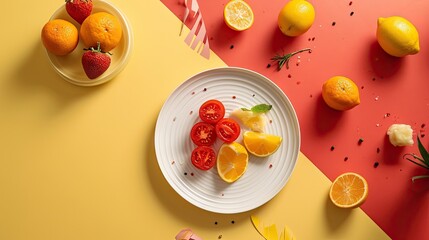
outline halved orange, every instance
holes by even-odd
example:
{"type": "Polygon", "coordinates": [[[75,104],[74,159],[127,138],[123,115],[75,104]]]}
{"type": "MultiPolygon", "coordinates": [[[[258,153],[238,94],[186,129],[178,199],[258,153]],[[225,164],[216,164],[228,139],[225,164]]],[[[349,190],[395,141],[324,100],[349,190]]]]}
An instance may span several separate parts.
{"type": "Polygon", "coordinates": [[[248,154],[244,146],[236,142],[233,142],[228,144],[226,143],[222,145],[219,151],[217,159],[217,168],[219,176],[226,182],[231,183],[237,180],[243,175],[247,168],[248,162],[248,154]]]}
{"type": "Polygon", "coordinates": [[[237,31],[241,31],[245,30],[249,28],[253,25],[254,20],[254,16],[253,12],[251,8],[245,1],[241,0],[231,0],[231,1],[227,3],[224,9],[224,19],[226,24],[232,29],[237,31]]]}
{"type": "Polygon", "coordinates": [[[360,206],[366,199],[368,195],[368,185],[366,180],[361,175],[352,172],[348,172],[340,175],[334,180],[332,184],[329,192],[329,196],[332,202],[337,206],[341,208],[352,208],[360,206]]]}
{"type": "Polygon", "coordinates": [[[265,157],[270,155],[277,151],[277,150],[281,144],[282,140],[282,137],[280,136],[264,133],[258,132],[248,131],[243,134],[243,139],[244,145],[249,152],[254,155],[260,157],[265,157]]]}

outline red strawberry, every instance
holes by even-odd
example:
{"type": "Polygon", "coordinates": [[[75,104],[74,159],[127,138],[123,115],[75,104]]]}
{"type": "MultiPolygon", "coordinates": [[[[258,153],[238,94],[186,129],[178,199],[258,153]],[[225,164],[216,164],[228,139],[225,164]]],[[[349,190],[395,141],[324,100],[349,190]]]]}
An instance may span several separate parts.
{"type": "Polygon", "coordinates": [[[93,4],[92,0],[65,0],[66,4],[65,6],[67,11],[70,16],[80,24],[91,14],[93,8],[93,4]]]}
{"type": "Polygon", "coordinates": [[[98,46],[96,50],[92,47],[88,49],[84,49],[84,50],[88,50],[83,54],[82,59],[82,65],[84,70],[89,79],[94,79],[98,77],[102,74],[109,68],[111,61],[111,59],[109,55],[107,55],[111,53],[106,53],[101,51],[100,47],[100,43],[98,43],[98,46]]]}

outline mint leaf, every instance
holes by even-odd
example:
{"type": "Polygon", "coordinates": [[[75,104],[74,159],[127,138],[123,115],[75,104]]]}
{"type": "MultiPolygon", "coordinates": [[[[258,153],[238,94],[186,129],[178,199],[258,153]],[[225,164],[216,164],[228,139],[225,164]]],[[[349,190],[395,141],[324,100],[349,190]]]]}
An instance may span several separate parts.
{"type": "Polygon", "coordinates": [[[257,113],[265,113],[272,109],[272,105],[266,104],[258,104],[260,105],[253,106],[251,109],[252,112],[257,113]]]}

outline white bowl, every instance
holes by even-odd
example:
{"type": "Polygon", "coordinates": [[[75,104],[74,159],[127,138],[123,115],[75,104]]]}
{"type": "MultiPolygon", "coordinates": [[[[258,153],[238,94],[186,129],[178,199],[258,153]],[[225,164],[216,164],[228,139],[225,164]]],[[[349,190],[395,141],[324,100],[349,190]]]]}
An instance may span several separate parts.
{"type": "MultiPolygon", "coordinates": [[[[92,13],[101,12],[107,12],[117,17],[121,23],[123,31],[122,39],[121,40],[117,47],[110,51],[111,55],[111,64],[107,71],[100,76],[94,79],[89,79],[86,75],[81,64],[81,60],[85,47],[80,40],[73,52],[65,56],[57,56],[47,51],[46,51],[51,64],[55,71],[63,78],[70,83],[81,86],[95,86],[106,82],[112,79],[124,69],[128,62],[133,46],[133,35],[131,27],[125,15],[117,8],[109,2],[100,0],[93,0],[94,7],[92,13]]],[[[69,21],[76,26],[79,31],[81,25],[70,17],[65,8],[65,3],[60,8],[56,10],[50,19],[63,19],[69,21]]]]}

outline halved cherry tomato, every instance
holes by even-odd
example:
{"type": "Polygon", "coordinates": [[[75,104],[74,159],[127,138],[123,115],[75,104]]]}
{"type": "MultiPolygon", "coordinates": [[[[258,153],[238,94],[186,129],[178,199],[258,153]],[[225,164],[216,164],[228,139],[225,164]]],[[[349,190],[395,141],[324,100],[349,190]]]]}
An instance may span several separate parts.
{"type": "Polygon", "coordinates": [[[216,156],[215,152],[212,147],[204,146],[197,146],[192,152],[191,157],[191,161],[193,165],[199,169],[204,170],[208,170],[212,168],[215,165],[216,161],[216,156]]]}
{"type": "Polygon", "coordinates": [[[216,123],[223,118],[224,118],[225,112],[225,108],[223,104],[219,101],[214,99],[206,101],[202,104],[199,110],[199,115],[201,119],[205,122],[212,124],[216,123]]]}
{"type": "Polygon", "coordinates": [[[230,118],[223,118],[217,123],[215,128],[217,136],[223,141],[227,143],[230,143],[237,139],[240,134],[241,128],[240,130],[240,125],[234,120],[230,118]]]}
{"type": "Polygon", "coordinates": [[[200,146],[209,146],[213,144],[216,140],[216,133],[215,128],[213,125],[203,122],[197,122],[192,128],[190,134],[191,139],[195,145],[200,146]]]}

